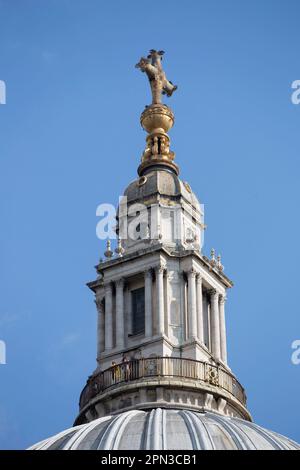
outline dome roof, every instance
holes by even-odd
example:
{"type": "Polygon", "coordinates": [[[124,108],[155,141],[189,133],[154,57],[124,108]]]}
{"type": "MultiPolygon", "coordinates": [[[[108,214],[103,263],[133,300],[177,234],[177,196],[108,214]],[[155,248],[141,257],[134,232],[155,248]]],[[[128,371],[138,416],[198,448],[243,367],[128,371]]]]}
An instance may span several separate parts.
{"type": "Polygon", "coordinates": [[[292,450],[300,450],[300,445],[283,436],[265,429],[251,422],[241,419],[222,416],[215,413],[201,413],[185,410],[156,408],[148,411],[134,410],[97,419],[91,422],[68,429],[31,447],[30,450],[135,450],[143,449],[150,450],[245,450],[249,449],[292,450]]]}
{"type": "Polygon", "coordinates": [[[161,195],[169,197],[182,197],[195,208],[199,209],[200,207],[198,199],[191,189],[189,184],[180,180],[177,175],[168,170],[156,169],[147,172],[145,175],[131,182],[124,192],[124,196],[127,196],[128,202],[137,201],[158,193],[161,195]]]}

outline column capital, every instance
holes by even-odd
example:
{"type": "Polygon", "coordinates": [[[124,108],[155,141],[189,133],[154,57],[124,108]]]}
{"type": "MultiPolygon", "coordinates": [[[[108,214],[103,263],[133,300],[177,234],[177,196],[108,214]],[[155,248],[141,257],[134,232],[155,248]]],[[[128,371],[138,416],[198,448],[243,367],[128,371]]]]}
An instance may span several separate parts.
{"type": "Polygon", "coordinates": [[[112,290],[112,282],[110,281],[104,284],[105,293],[106,292],[111,292],[112,290]]]}
{"type": "Polygon", "coordinates": [[[155,266],[155,272],[159,274],[160,274],[164,273],[166,269],[166,265],[164,264],[159,264],[155,266]]]}
{"type": "Polygon", "coordinates": [[[216,296],[214,295],[218,294],[217,290],[213,288],[212,288],[208,290],[209,295],[212,296],[216,296]]]}
{"type": "Polygon", "coordinates": [[[104,297],[98,297],[96,296],[95,300],[94,300],[98,311],[99,313],[103,313],[104,311],[104,305],[103,301],[104,297]]]}
{"type": "Polygon", "coordinates": [[[115,280],[115,283],[116,287],[121,288],[125,287],[124,286],[125,281],[124,277],[120,277],[119,279],[115,280]]]}
{"type": "Polygon", "coordinates": [[[196,278],[197,274],[197,271],[193,268],[191,268],[188,272],[188,276],[194,278],[196,278]]]}
{"type": "Polygon", "coordinates": [[[152,279],[152,272],[153,268],[151,267],[148,268],[144,270],[144,275],[145,279],[150,278],[152,279]]]}
{"type": "Polygon", "coordinates": [[[202,283],[202,279],[203,279],[201,274],[199,273],[196,274],[196,279],[197,283],[202,283]]]}
{"type": "Polygon", "coordinates": [[[219,301],[222,305],[223,304],[225,303],[227,299],[226,295],[222,294],[219,294],[219,301]]]}

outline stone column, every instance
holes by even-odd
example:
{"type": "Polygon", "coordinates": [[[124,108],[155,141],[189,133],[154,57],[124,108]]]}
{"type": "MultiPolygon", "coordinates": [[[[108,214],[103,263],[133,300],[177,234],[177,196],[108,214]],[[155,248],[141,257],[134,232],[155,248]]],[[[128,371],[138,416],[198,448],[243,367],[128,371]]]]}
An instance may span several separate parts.
{"type": "Polygon", "coordinates": [[[147,269],[144,274],[145,280],[145,337],[152,337],[153,333],[152,328],[152,273],[151,269],[147,269]]]}
{"type": "Polygon", "coordinates": [[[204,344],[204,330],[203,313],[203,309],[202,288],[202,278],[200,274],[198,274],[196,279],[197,291],[197,311],[198,329],[197,331],[199,340],[201,344],[204,344]]]}
{"type": "Polygon", "coordinates": [[[169,273],[165,271],[164,280],[164,316],[165,318],[164,327],[165,334],[168,338],[170,335],[170,285],[169,283],[171,278],[169,273]]]}
{"type": "Polygon", "coordinates": [[[185,274],[183,271],[179,273],[180,285],[180,317],[182,329],[181,336],[181,341],[186,341],[187,339],[187,330],[186,301],[186,287],[185,274]]]}
{"type": "Polygon", "coordinates": [[[219,299],[219,295],[214,289],[210,291],[211,307],[211,335],[212,349],[212,353],[215,359],[216,360],[220,360],[220,333],[219,310],[219,305],[218,301],[219,299]]]}
{"type": "Polygon", "coordinates": [[[98,360],[100,356],[104,349],[104,333],[105,329],[104,324],[104,308],[103,297],[99,297],[97,295],[95,301],[97,308],[97,358],[98,360]]]}
{"type": "Polygon", "coordinates": [[[159,335],[163,335],[164,333],[164,290],[163,286],[164,282],[163,277],[165,268],[162,266],[158,266],[156,269],[156,284],[157,306],[157,334],[159,335]]]}
{"type": "Polygon", "coordinates": [[[197,324],[196,301],[196,273],[192,268],[192,270],[188,272],[188,305],[189,327],[189,336],[192,340],[197,338],[197,324]]]}
{"type": "Polygon", "coordinates": [[[109,283],[105,285],[105,351],[108,351],[112,349],[113,343],[113,324],[112,319],[113,321],[112,314],[113,316],[112,307],[112,287],[111,283],[109,283]]]}
{"type": "Polygon", "coordinates": [[[224,295],[220,295],[219,298],[219,305],[220,325],[220,344],[221,358],[224,363],[227,364],[227,352],[226,331],[225,310],[225,304],[226,298],[224,295]]]}
{"type": "Polygon", "coordinates": [[[116,347],[122,349],[123,349],[125,345],[124,342],[124,280],[125,279],[121,278],[116,281],[116,347]]]}
{"type": "Polygon", "coordinates": [[[128,337],[132,332],[132,324],[131,299],[131,295],[129,290],[128,285],[125,285],[124,296],[124,307],[125,311],[124,312],[125,324],[124,328],[125,334],[125,347],[129,346],[128,345],[128,337]]]}

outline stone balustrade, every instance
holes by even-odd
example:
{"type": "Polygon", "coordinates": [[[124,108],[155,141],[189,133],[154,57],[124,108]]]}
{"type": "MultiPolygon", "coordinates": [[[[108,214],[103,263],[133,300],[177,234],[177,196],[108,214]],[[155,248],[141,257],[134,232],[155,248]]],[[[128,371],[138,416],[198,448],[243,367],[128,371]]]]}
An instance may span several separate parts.
{"type": "Polygon", "coordinates": [[[122,363],[111,367],[91,377],[88,381],[80,396],[80,410],[86,406],[94,397],[109,389],[115,388],[125,383],[132,382],[149,378],[175,377],[199,381],[210,385],[217,393],[218,389],[223,389],[234,397],[244,406],[246,406],[246,397],[245,392],[242,386],[231,373],[220,366],[216,366],[208,363],[185,358],[167,357],[157,357],[155,358],[144,358],[122,363]]]}

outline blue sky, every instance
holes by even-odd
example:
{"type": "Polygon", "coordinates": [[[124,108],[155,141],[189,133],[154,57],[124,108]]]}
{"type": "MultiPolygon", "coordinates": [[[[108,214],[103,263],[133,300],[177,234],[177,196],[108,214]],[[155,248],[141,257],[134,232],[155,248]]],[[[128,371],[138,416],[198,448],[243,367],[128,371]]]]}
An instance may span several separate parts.
{"type": "Polygon", "coordinates": [[[227,323],[230,365],[247,390],[249,407],[257,423],[300,441],[299,421],[300,367],[291,363],[291,342],[300,338],[299,277],[299,195],[299,138],[300,106],[291,104],[291,82],[300,78],[299,59],[299,2],[293,0],[235,1],[120,1],[109,2],[90,0],[0,0],[0,79],[7,83],[7,105],[0,105],[0,206],[1,220],[0,243],[0,339],[7,343],[7,365],[0,365],[0,448],[22,448],[72,425],[77,409],[80,391],[95,365],[96,345],[96,313],[92,294],[84,284],[95,277],[94,266],[104,250],[103,243],[96,238],[96,206],[103,202],[116,203],[126,186],[135,176],[145,137],[139,123],[139,115],[151,97],[145,78],[133,65],[151,48],[166,50],[165,65],[168,76],[179,87],[169,102],[176,114],[176,123],[170,134],[183,180],[188,181],[205,206],[207,227],[204,254],[214,247],[222,253],[226,273],[235,283],[227,303],[227,323]]]}

